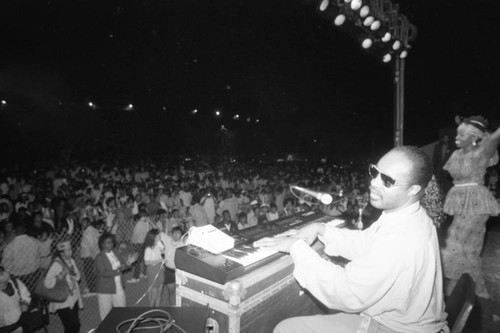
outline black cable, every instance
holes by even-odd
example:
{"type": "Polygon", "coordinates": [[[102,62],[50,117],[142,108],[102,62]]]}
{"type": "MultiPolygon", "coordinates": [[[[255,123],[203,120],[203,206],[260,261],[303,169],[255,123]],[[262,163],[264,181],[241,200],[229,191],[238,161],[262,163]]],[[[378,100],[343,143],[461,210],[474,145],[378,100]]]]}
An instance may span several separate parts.
{"type": "Polygon", "coordinates": [[[147,330],[154,329],[158,328],[160,333],[164,333],[165,332],[172,327],[176,327],[177,328],[184,333],[189,333],[183,329],[183,328],[176,324],[169,312],[162,310],[158,309],[155,309],[144,312],[135,319],[130,319],[123,321],[116,326],[116,333],[130,333],[135,332],[141,330],[147,330]],[[163,314],[163,316],[146,317],[146,315],[156,312],[163,314]],[[131,323],[130,327],[125,331],[121,330],[122,326],[129,324],[131,323]],[[152,326],[151,323],[155,323],[152,326]]]}

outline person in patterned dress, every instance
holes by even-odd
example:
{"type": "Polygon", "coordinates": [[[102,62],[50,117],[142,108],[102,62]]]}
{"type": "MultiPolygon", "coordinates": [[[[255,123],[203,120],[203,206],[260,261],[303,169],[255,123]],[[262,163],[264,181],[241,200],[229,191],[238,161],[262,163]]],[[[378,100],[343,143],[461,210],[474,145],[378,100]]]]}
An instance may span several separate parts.
{"type": "Polygon", "coordinates": [[[469,273],[475,282],[476,286],[476,296],[484,298],[490,298],[485,285],[480,255],[483,245],[486,228],[486,223],[490,216],[500,215],[500,206],[493,196],[484,185],[484,178],[487,168],[498,163],[498,156],[497,147],[500,141],[500,128],[492,133],[487,132],[488,121],[481,116],[473,116],[462,120],[458,127],[455,142],[458,148],[453,152],[443,169],[448,171],[453,179],[453,186],[447,193],[443,209],[446,214],[453,216],[453,221],[448,229],[445,245],[442,251],[444,274],[447,280],[446,294],[450,294],[457,281],[463,273],[469,273]]]}

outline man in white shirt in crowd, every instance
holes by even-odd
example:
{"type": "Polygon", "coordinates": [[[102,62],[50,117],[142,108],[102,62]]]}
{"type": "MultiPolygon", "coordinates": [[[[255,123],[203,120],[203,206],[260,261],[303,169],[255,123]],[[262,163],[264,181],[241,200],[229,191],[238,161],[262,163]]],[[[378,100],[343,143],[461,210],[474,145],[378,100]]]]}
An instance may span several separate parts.
{"type": "Polygon", "coordinates": [[[80,255],[82,260],[83,266],[83,270],[85,279],[87,286],[84,290],[84,295],[95,292],[96,278],[95,258],[100,251],[98,244],[99,236],[100,236],[99,232],[95,227],[91,225],[89,218],[84,218],[80,221],[83,231],[81,242],[80,255]]]}
{"type": "Polygon", "coordinates": [[[237,216],[239,211],[239,207],[238,200],[234,195],[232,191],[233,190],[228,189],[225,194],[225,199],[223,200],[219,203],[218,214],[222,216],[222,214],[226,209],[230,214],[232,222],[233,221],[237,221],[237,216]]]}
{"type": "Polygon", "coordinates": [[[191,207],[189,208],[189,212],[191,216],[194,220],[196,226],[199,227],[209,224],[209,219],[207,214],[203,207],[201,206],[200,201],[201,197],[197,194],[193,196],[192,203],[191,207]]]}
{"type": "Polygon", "coordinates": [[[209,224],[213,224],[215,220],[216,214],[216,210],[215,205],[216,207],[216,202],[214,197],[212,194],[211,190],[209,189],[206,194],[201,200],[201,204],[206,213],[208,218],[209,224]]]}
{"type": "Polygon", "coordinates": [[[425,208],[419,202],[425,194],[429,200],[434,191],[426,191],[437,187],[432,175],[433,169],[431,160],[416,147],[399,147],[393,149],[381,158],[377,165],[370,165],[370,201],[373,206],[383,211],[381,217],[368,228],[362,231],[342,229],[326,224],[314,223],[296,231],[290,231],[286,237],[268,238],[256,242],[254,246],[271,248],[290,253],[294,261],[294,276],[300,284],[325,305],[340,312],[335,314],[290,318],[280,322],[273,332],[363,332],[422,332],[426,333],[449,332],[444,309],[441,263],[436,229],[425,208]],[[344,268],[324,259],[310,247],[317,237],[325,244],[325,252],[330,255],[343,256],[350,261],[344,268]]]}
{"type": "Polygon", "coordinates": [[[183,213],[187,213],[188,210],[191,205],[192,199],[192,194],[189,189],[187,185],[185,185],[179,192],[179,196],[182,203],[182,211],[183,213]]]}

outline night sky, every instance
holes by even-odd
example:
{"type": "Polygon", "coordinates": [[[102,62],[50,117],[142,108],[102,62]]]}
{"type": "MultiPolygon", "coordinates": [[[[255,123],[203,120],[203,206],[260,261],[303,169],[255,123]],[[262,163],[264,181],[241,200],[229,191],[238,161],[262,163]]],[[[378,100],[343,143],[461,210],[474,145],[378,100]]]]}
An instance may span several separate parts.
{"type": "MultiPolygon", "coordinates": [[[[335,26],[318,12],[318,0],[184,0],[26,1],[1,1],[0,10],[0,98],[8,103],[0,106],[0,139],[12,158],[41,158],[68,152],[83,157],[111,154],[140,154],[281,153],[324,154],[348,157],[377,153],[391,147],[393,142],[393,66],[381,62],[378,56],[361,48],[358,36],[335,26]],[[223,124],[231,134],[219,130],[223,124]]],[[[439,129],[453,127],[453,115],[483,114],[493,122],[500,122],[499,38],[495,32],[499,6],[496,1],[405,0],[399,2],[400,12],[418,27],[418,35],[406,60],[405,144],[424,145],[438,138],[439,129]]]]}

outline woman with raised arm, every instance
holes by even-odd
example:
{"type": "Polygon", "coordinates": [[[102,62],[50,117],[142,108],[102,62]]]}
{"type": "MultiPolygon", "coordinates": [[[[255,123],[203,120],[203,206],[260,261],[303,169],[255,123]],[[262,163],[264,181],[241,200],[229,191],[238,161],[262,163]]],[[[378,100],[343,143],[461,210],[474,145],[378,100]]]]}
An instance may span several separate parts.
{"type": "Polygon", "coordinates": [[[452,177],[454,186],[448,191],[444,206],[444,213],[454,216],[453,221],[448,230],[445,247],[442,251],[444,274],[448,281],[445,293],[450,294],[457,281],[463,273],[469,273],[475,282],[476,286],[476,296],[484,298],[489,298],[484,279],[480,255],[483,245],[486,228],[486,223],[490,215],[497,216],[500,212],[500,207],[496,200],[484,185],[484,178],[487,168],[498,163],[498,156],[497,147],[500,141],[500,128],[492,133],[487,132],[488,122],[483,116],[474,116],[460,120],[456,118],[458,126],[455,141],[458,148],[451,156],[442,169],[448,171],[452,177]]]}

